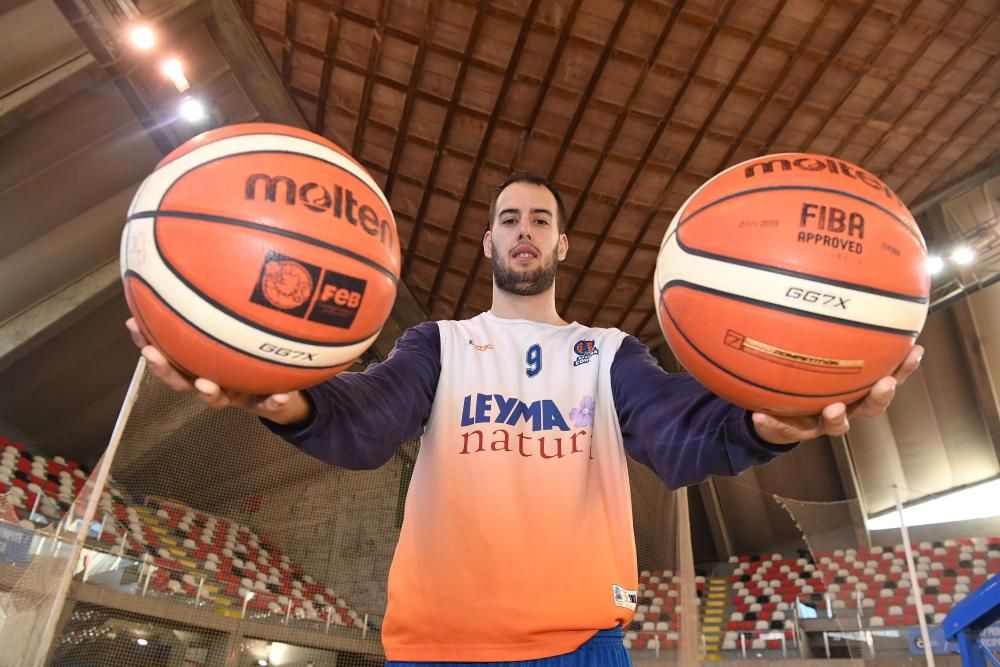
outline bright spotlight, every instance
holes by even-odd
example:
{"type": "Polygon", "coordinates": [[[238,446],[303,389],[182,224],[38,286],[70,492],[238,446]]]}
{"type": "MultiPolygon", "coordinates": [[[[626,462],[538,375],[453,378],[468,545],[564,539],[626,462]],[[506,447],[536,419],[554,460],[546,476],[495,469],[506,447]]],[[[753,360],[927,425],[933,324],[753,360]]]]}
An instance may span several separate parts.
{"type": "Polygon", "coordinates": [[[197,123],[201,121],[207,116],[203,105],[199,100],[192,98],[187,98],[181,103],[180,110],[181,116],[190,123],[197,123]]]}
{"type": "Polygon", "coordinates": [[[140,25],[132,28],[129,32],[129,40],[135,48],[142,50],[150,50],[155,46],[156,40],[155,32],[148,26],[140,25]]]}
{"type": "Polygon", "coordinates": [[[183,65],[179,59],[175,58],[169,58],[162,63],[162,71],[166,77],[171,80],[178,92],[183,93],[189,89],[190,85],[184,73],[183,65]]]}
{"type": "Polygon", "coordinates": [[[932,255],[927,258],[926,263],[926,267],[930,275],[937,275],[944,267],[944,261],[940,256],[932,255]]]}
{"type": "Polygon", "coordinates": [[[262,666],[260,667],[265,667],[269,664],[267,660],[265,659],[261,659],[257,661],[257,665],[262,666]]]}
{"type": "Polygon", "coordinates": [[[141,646],[145,646],[148,645],[148,640],[144,638],[140,638],[136,640],[136,643],[141,646]]]}
{"type": "Polygon", "coordinates": [[[966,246],[960,246],[954,250],[951,256],[952,261],[960,265],[966,265],[971,263],[975,258],[975,254],[971,249],[966,246]]]}

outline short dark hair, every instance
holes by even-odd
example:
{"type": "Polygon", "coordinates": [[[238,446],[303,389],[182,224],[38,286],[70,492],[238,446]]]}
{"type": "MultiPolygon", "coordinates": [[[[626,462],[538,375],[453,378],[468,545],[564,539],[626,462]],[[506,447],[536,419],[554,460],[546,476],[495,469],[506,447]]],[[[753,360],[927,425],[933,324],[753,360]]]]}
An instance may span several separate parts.
{"type": "Polygon", "coordinates": [[[552,193],[557,205],[557,223],[559,232],[564,234],[566,223],[565,207],[561,196],[555,185],[545,177],[529,171],[515,171],[502,181],[494,191],[489,210],[489,221],[488,228],[491,230],[496,212],[496,205],[501,192],[514,183],[524,182],[545,187],[552,193]]]}

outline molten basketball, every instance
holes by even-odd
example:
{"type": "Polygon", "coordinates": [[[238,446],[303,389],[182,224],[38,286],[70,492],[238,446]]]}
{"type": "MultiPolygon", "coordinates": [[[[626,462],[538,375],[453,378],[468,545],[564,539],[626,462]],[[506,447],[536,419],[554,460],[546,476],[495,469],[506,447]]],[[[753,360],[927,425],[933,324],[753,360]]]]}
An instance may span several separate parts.
{"type": "Polygon", "coordinates": [[[227,389],[258,394],[284,392],[316,384],[351,365],[376,339],[393,306],[401,264],[396,226],[390,206],[372,177],[342,149],[324,138],[296,128],[270,124],[245,124],[209,131],[189,141],[164,158],[140,187],[129,209],[121,247],[121,270],[127,302],[146,339],[165,353],[172,363],[192,376],[209,378],[227,389]]]}
{"type": "Polygon", "coordinates": [[[661,244],[654,279],[654,295],[660,326],[675,356],[700,382],[720,396],[749,409],[783,415],[814,414],[833,402],[852,402],[864,397],[876,381],[892,372],[903,362],[925,322],[931,281],[925,265],[926,247],[913,216],[891,189],[867,171],[838,159],[818,155],[790,153],[759,157],[728,168],[701,186],[677,212],[661,244]]]}

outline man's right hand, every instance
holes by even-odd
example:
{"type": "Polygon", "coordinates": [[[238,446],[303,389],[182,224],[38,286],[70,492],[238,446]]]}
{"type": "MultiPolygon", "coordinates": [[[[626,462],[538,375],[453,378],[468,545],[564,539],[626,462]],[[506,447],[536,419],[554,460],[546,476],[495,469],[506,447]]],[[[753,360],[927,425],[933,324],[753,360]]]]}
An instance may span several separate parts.
{"type": "Polygon", "coordinates": [[[194,393],[211,408],[220,409],[227,407],[235,407],[243,409],[280,424],[293,424],[307,421],[311,417],[312,409],[310,402],[301,391],[264,396],[228,391],[223,389],[213,381],[203,378],[190,379],[170,363],[162,352],[147,342],[133,317],[125,323],[133,341],[140,349],[152,374],[173,390],[194,393]]]}

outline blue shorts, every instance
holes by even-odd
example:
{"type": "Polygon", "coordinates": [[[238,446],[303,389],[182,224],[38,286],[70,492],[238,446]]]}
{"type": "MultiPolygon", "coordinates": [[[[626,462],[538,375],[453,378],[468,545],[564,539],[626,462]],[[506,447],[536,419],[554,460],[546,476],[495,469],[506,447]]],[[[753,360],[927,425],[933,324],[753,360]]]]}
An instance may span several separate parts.
{"type": "Polygon", "coordinates": [[[483,665],[493,665],[497,667],[632,667],[628,653],[623,644],[623,633],[620,627],[600,631],[576,650],[570,653],[546,658],[532,660],[505,662],[478,663],[440,662],[410,662],[386,661],[386,667],[477,667],[483,665]]]}

